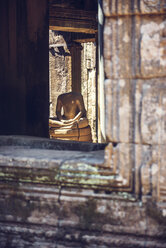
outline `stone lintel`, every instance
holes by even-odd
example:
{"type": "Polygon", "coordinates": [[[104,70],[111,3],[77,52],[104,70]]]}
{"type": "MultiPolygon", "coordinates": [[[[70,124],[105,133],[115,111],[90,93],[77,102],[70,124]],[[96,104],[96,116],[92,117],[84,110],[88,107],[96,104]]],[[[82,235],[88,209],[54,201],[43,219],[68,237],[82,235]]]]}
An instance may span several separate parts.
{"type": "Polygon", "coordinates": [[[88,33],[92,33],[92,34],[97,32],[97,25],[96,12],[92,11],[87,11],[70,9],[56,8],[51,8],[50,10],[49,23],[50,29],[60,31],[71,32],[88,33]]]}

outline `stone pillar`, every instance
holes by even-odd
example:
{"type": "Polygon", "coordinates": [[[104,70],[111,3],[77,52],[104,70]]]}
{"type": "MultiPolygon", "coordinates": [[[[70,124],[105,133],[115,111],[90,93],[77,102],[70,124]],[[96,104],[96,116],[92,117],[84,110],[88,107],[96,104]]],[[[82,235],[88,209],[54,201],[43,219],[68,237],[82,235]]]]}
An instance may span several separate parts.
{"type": "Polygon", "coordinates": [[[81,93],[81,52],[82,48],[81,44],[77,43],[75,43],[73,42],[70,48],[71,53],[72,69],[72,91],[75,92],[81,93]]]}
{"type": "Polygon", "coordinates": [[[164,151],[166,150],[166,36],[165,1],[159,0],[153,1],[143,0],[139,1],[129,0],[125,1],[121,0],[103,0],[103,8],[105,16],[104,37],[104,52],[105,74],[106,78],[105,83],[106,107],[106,135],[107,139],[110,144],[106,152],[106,159],[108,167],[113,165],[115,170],[115,174],[120,177],[129,191],[136,192],[140,197],[149,195],[160,202],[166,201],[165,197],[166,193],[166,156],[164,151]]]}
{"type": "Polygon", "coordinates": [[[88,42],[86,43],[82,43],[83,49],[82,48],[81,61],[81,94],[83,95],[85,107],[87,112],[87,117],[89,121],[89,125],[91,126],[93,142],[97,142],[97,118],[96,114],[97,110],[97,101],[96,94],[97,96],[96,87],[96,44],[92,42],[88,42]]]}

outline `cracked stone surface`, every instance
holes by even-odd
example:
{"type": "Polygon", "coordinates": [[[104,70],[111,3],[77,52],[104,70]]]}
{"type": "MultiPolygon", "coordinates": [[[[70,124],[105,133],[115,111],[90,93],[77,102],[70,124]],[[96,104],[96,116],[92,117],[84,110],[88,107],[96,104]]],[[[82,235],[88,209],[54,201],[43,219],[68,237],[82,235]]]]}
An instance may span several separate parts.
{"type": "Polygon", "coordinates": [[[36,149],[28,148],[20,146],[1,146],[0,149],[0,162],[5,161],[5,157],[10,160],[11,159],[23,160],[26,159],[26,161],[30,160],[35,162],[37,161],[41,161],[54,162],[55,164],[59,164],[63,162],[64,161],[68,161],[72,160],[74,162],[80,162],[84,161],[89,162],[93,164],[102,164],[104,161],[104,150],[88,152],[76,151],[72,151],[54,150],[40,149],[36,149]]]}
{"type": "MultiPolygon", "coordinates": [[[[114,192],[109,189],[111,185],[117,186],[114,181],[115,177],[112,173],[111,167],[103,167],[103,163],[105,158],[105,152],[103,149],[94,151],[62,150],[50,149],[49,141],[45,139],[25,137],[3,137],[0,142],[0,243],[2,248],[4,248],[8,245],[19,248],[24,247],[32,247],[36,248],[41,247],[79,247],[102,247],[109,248],[110,244],[114,247],[129,247],[144,248],[145,235],[147,235],[147,247],[156,248],[165,248],[165,230],[164,228],[166,221],[164,213],[155,205],[148,204],[147,198],[140,206],[140,201],[132,194],[125,192],[114,192]],[[137,239],[135,239],[135,233],[137,233],[137,239]],[[45,145],[41,146],[42,140],[45,145]],[[36,148],[39,146],[43,148],[36,148]]],[[[114,165],[119,168],[119,158],[122,164],[121,169],[122,176],[130,170],[125,170],[125,160],[130,166],[130,152],[136,145],[129,147],[124,144],[117,144],[113,149],[112,157],[118,162],[114,165]],[[122,154],[127,148],[128,156],[116,158],[116,154],[122,154]]],[[[147,186],[144,182],[145,190],[145,194],[148,189],[149,185],[147,180],[147,186]]],[[[148,169],[143,171],[149,173],[148,169]]]]}

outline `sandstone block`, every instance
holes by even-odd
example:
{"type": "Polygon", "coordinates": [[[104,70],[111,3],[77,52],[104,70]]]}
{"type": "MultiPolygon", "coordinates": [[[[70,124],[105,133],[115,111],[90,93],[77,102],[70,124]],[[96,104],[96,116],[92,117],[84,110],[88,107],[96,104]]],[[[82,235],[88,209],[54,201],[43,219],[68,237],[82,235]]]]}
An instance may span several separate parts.
{"type": "Polygon", "coordinates": [[[104,30],[104,52],[105,68],[106,78],[111,78],[115,79],[120,78],[146,78],[166,76],[166,23],[165,19],[162,15],[160,16],[153,16],[153,18],[146,16],[134,16],[118,17],[106,18],[104,30]]]}
{"type": "Polygon", "coordinates": [[[165,1],[163,0],[154,0],[156,1],[150,0],[142,0],[138,1],[134,0],[125,0],[125,3],[124,0],[116,1],[118,0],[104,0],[103,3],[103,8],[105,16],[122,15],[141,14],[145,14],[164,13],[165,11],[165,1]]]}
{"type": "Polygon", "coordinates": [[[104,54],[105,68],[106,78],[128,78],[132,76],[132,50],[131,52],[132,44],[132,38],[131,31],[132,21],[131,17],[122,17],[116,18],[106,18],[105,22],[104,31],[104,54]]]}
{"type": "Polygon", "coordinates": [[[165,148],[166,150],[166,145],[154,145],[152,146],[148,145],[136,144],[118,143],[115,147],[110,143],[105,151],[105,165],[111,169],[116,177],[117,181],[119,181],[119,190],[134,191],[140,199],[144,196],[151,196],[155,200],[163,202],[166,202],[166,189],[165,185],[166,181],[166,175],[165,171],[166,171],[165,161],[166,157],[164,154],[165,148]]]}
{"type": "Polygon", "coordinates": [[[116,80],[105,80],[105,90],[108,94],[106,96],[106,136],[109,141],[116,142],[131,142],[145,144],[166,144],[166,118],[165,114],[166,104],[166,83],[164,78],[159,79],[143,80],[140,79],[138,80],[122,80],[124,79],[116,80]]]}
{"type": "Polygon", "coordinates": [[[132,103],[130,97],[131,99],[131,84],[130,80],[106,80],[105,83],[105,91],[107,92],[106,97],[106,134],[107,140],[114,142],[127,142],[132,141],[132,127],[133,129],[132,120],[132,103]]]}
{"type": "Polygon", "coordinates": [[[137,134],[141,137],[139,138],[142,143],[155,144],[166,144],[166,117],[165,113],[166,107],[166,83],[164,77],[163,79],[159,79],[147,80],[144,81],[140,80],[137,81],[137,97],[138,95],[137,102],[137,107],[138,105],[137,113],[141,115],[138,118],[138,123],[137,125],[138,129],[137,134]],[[138,99],[139,97],[139,93],[140,95],[140,99],[138,99]]]}
{"type": "Polygon", "coordinates": [[[152,18],[150,17],[143,18],[142,22],[139,27],[140,31],[139,37],[137,37],[139,41],[138,41],[140,45],[140,56],[139,54],[140,65],[141,75],[145,77],[165,76],[166,74],[166,21],[164,16],[156,16],[152,18]]]}

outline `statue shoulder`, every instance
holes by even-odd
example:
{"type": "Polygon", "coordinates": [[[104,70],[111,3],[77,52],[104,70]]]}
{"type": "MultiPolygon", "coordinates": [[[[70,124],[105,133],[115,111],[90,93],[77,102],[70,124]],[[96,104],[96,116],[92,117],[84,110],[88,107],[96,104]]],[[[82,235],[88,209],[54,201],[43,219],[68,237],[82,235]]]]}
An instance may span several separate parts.
{"type": "Polygon", "coordinates": [[[69,100],[82,101],[83,97],[81,94],[82,93],[72,92],[67,92],[69,93],[64,93],[58,96],[58,101],[64,102],[65,101],[66,102],[68,98],[68,102],[69,100]]]}

